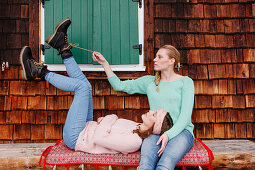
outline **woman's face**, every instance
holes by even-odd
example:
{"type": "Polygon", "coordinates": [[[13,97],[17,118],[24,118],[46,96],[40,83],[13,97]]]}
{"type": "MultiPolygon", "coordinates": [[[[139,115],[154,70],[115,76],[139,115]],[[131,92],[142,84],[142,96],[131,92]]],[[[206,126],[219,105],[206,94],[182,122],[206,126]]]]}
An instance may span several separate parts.
{"type": "Polygon", "coordinates": [[[151,111],[150,109],[150,111],[142,115],[143,124],[148,127],[151,128],[154,124],[156,120],[156,113],[158,112],[154,111],[151,111]]]}
{"type": "Polygon", "coordinates": [[[163,47],[161,50],[160,48],[156,54],[156,56],[153,61],[154,61],[154,70],[157,71],[163,71],[169,69],[171,65],[174,65],[175,59],[173,58],[169,59],[171,58],[169,57],[167,51],[168,53],[167,49],[163,49],[163,47]]]}

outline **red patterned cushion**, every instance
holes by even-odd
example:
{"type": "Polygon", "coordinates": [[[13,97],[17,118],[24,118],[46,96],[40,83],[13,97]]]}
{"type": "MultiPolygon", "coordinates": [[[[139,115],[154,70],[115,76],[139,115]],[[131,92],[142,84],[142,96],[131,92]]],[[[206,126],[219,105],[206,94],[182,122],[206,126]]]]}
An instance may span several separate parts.
{"type": "MultiPolygon", "coordinates": [[[[46,156],[44,163],[50,165],[60,165],[83,164],[90,164],[107,165],[138,166],[140,159],[140,152],[137,152],[129,154],[92,154],[81,152],[76,152],[68,148],[65,144],[63,140],[59,140],[56,145],[48,148],[43,152],[42,156],[46,156]]],[[[199,139],[195,139],[193,146],[189,152],[180,160],[177,166],[199,166],[208,165],[212,162],[213,156],[211,150],[204,144],[199,139]]]]}

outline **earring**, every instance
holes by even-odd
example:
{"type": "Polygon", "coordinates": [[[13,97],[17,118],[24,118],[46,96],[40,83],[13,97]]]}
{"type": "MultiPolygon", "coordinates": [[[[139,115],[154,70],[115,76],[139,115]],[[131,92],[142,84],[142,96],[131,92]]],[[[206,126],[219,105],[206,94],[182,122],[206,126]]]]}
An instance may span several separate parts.
{"type": "Polygon", "coordinates": [[[179,72],[180,67],[180,63],[179,61],[175,67],[175,69],[176,67],[179,72]]]}

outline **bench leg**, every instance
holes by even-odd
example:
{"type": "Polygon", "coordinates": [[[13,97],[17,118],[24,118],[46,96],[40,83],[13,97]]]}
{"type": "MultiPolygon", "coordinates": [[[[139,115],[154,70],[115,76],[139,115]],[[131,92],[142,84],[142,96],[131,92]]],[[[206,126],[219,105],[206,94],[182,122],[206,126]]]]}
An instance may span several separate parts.
{"type": "Polygon", "coordinates": [[[186,167],[184,166],[182,166],[182,170],[186,170],[186,167]]]}
{"type": "Polygon", "coordinates": [[[98,165],[95,165],[95,170],[98,170],[98,165]]]}
{"type": "Polygon", "coordinates": [[[213,170],[212,164],[211,164],[209,165],[208,166],[208,170],[213,170]]]}

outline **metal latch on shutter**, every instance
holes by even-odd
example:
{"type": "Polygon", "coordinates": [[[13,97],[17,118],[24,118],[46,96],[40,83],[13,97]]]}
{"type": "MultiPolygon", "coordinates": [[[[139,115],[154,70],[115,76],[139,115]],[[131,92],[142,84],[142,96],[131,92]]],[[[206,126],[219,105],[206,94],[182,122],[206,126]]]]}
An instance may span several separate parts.
{"type": "Polygon", "coordinates": [[[139,49],[139,55],[142,55],[142,44],[135,44],[137,45],[133,45],[134,50],[135,49],[139,49]]]}
{"type": "Polygon", "coordinates": [[[40,46],[43,56],[45,53],[45,49],[50,49],[51,47],[50,46],[45,44],[41,44],[40,46]]]}
{"type": "Polygon", "coordinates": [[[142,0],[131,0],[134,2],[139,2],[139,8],[142,8],[142,0]]]}
{"type": "Polygon", "coordinates": [[[44,8],[45,1],[51,1],[49,0],[41,0],[42,6],[44,8]]]}

